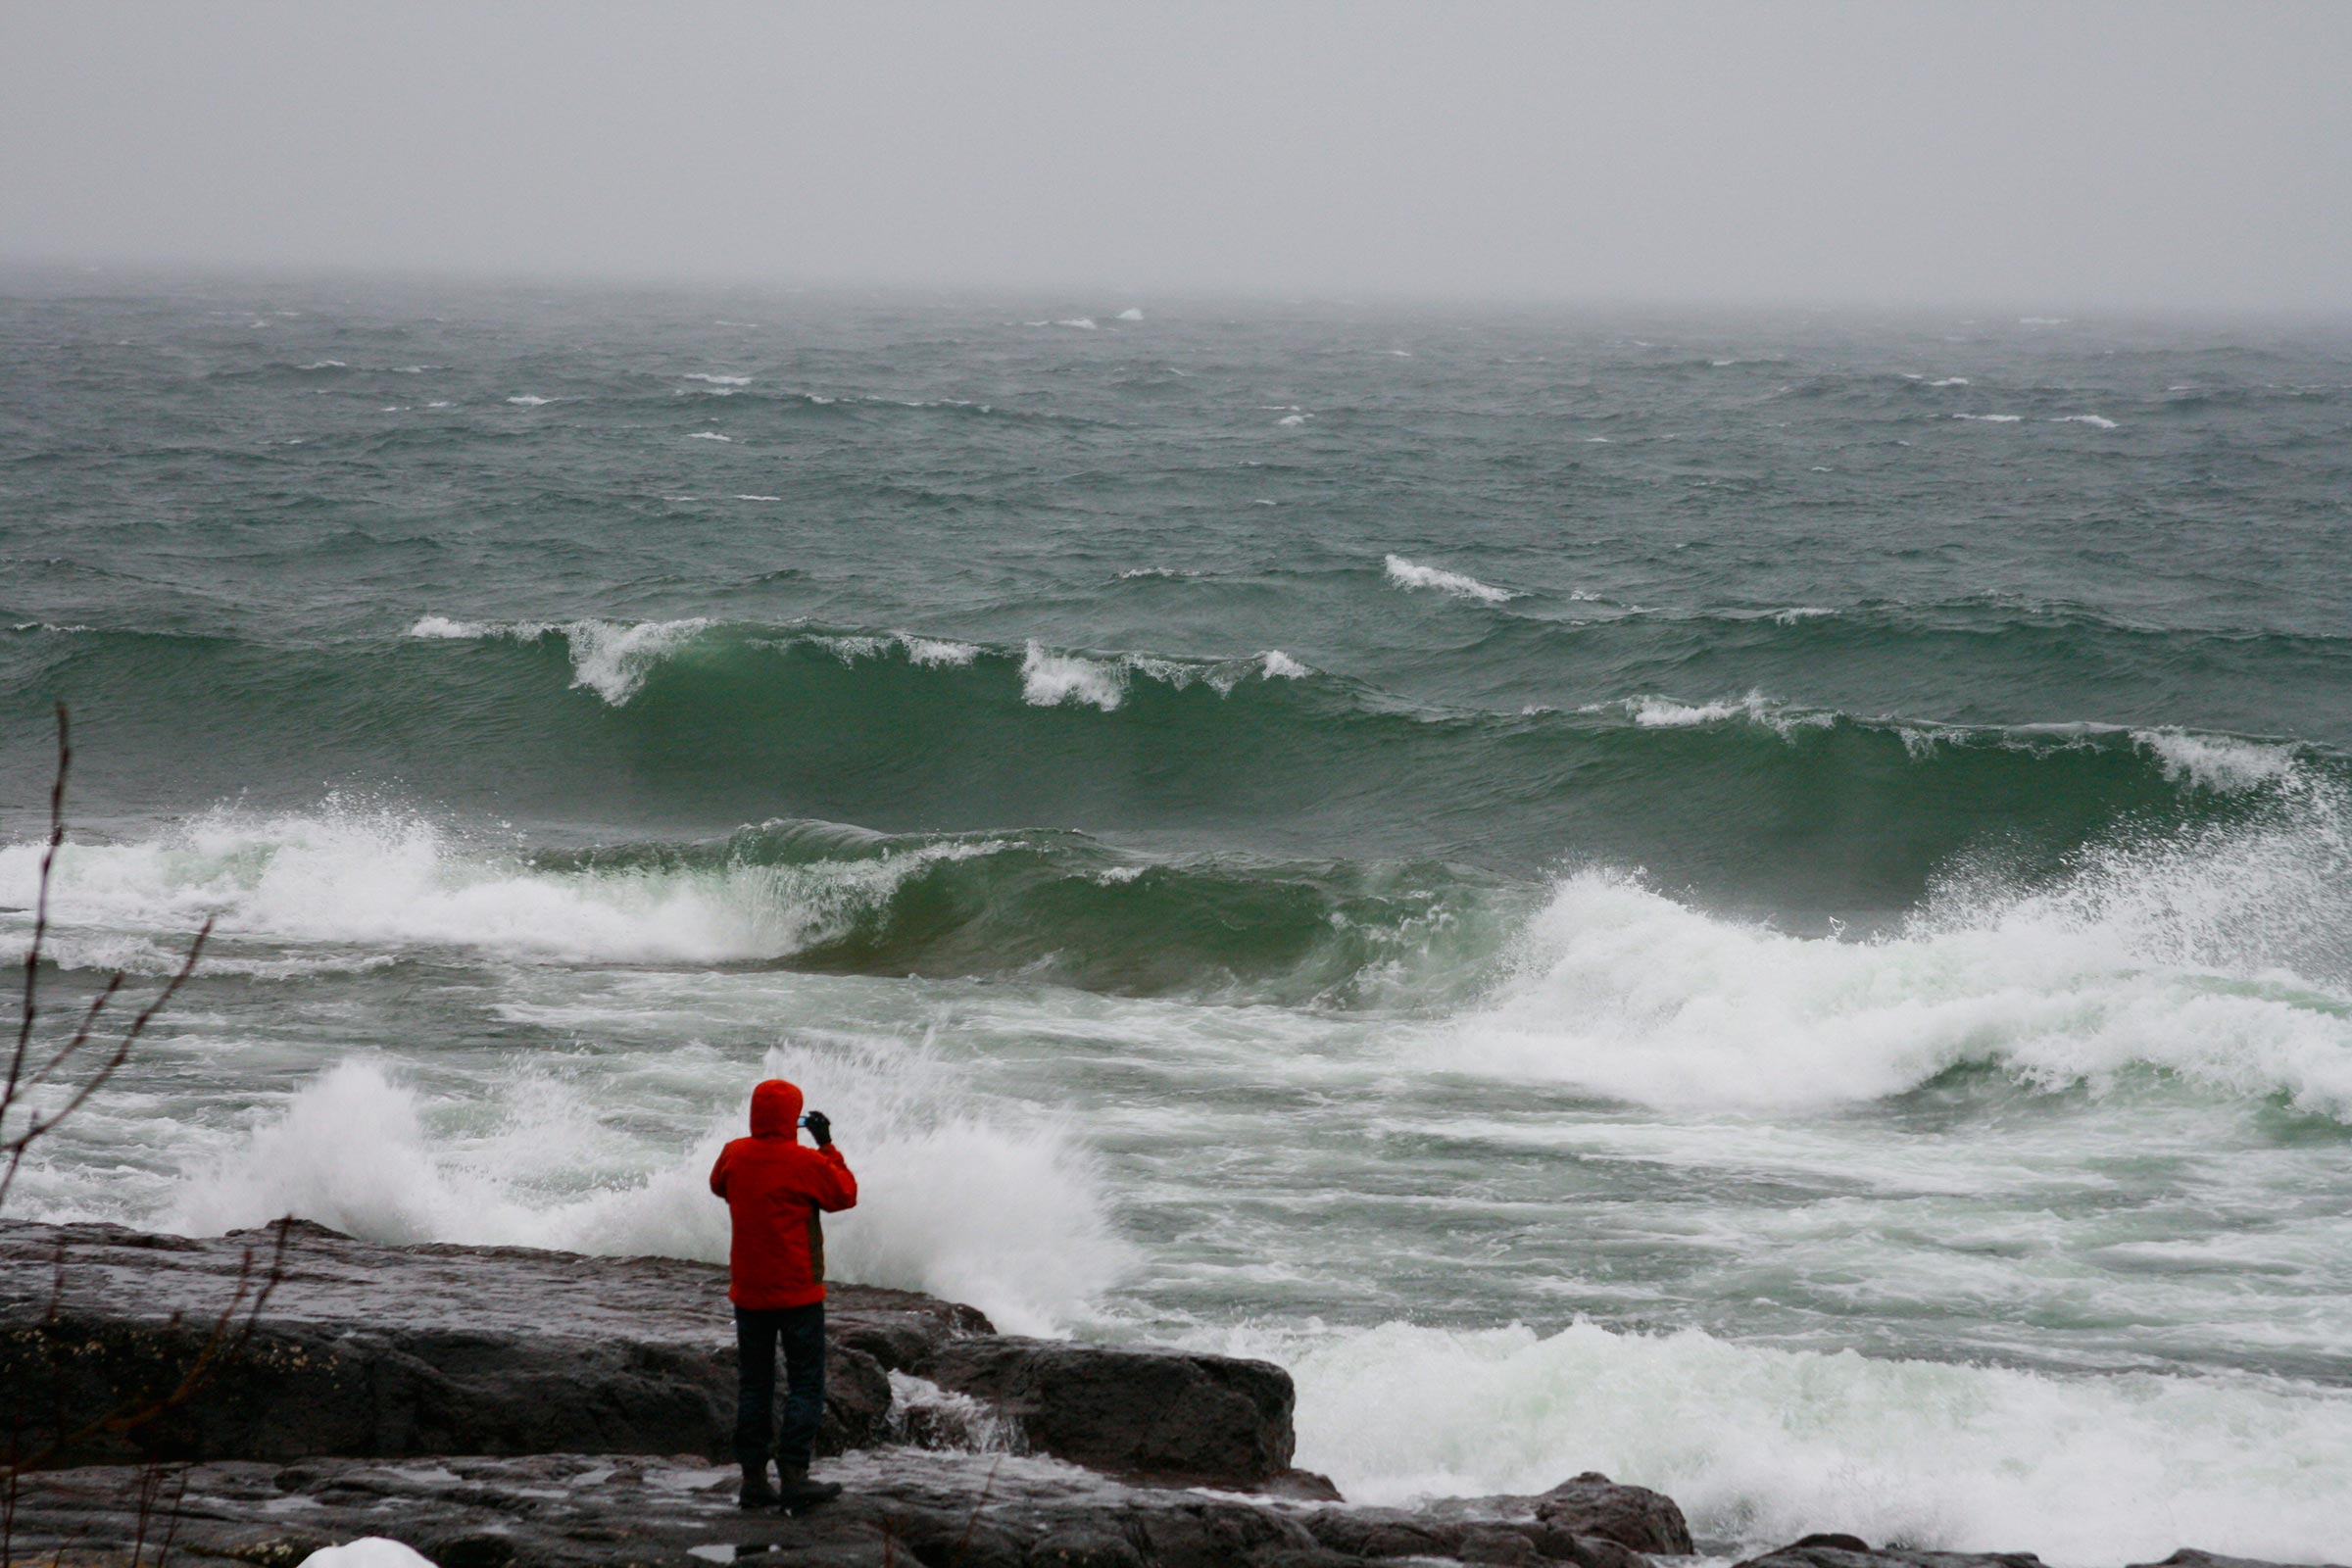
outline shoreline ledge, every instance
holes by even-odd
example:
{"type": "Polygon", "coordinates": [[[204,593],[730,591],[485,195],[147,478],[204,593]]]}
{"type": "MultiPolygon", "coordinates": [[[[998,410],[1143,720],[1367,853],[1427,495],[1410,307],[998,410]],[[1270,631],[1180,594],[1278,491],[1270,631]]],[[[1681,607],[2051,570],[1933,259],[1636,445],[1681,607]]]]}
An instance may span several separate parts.
{"type": "MultiPolygon", "coordinates": [[[[737,1510],[730,1446],[735,1359],[723,1267],[674,1258],[599,1257],[523,1248],[371,1245],[305,1220],[286,1221],[283,1274],[245,1337],[214,1332],[270,1258],[280,1226],[193,1239],[109,1226],[0,1220],[0,1443],[29,1453],[80,1434],[17,1484],[11,1554],[113,1568],[152,1563],[160,1534],[181,1559],[290,1568],[316,1548],[371,1534],[405,1542],[446,1568],[534,1568],[752,1562],[762,1568],[1333,1568],[1381,1560],[1633,1568],[1696,1550],[1679,1506],[1661,1494],[1585,1474],[1539,1495],[1442,1499],[1409,1509],[1348,1505],[1326,1479],[1292,1467],[1294,1392],[1288,1373],[1261,1360],[1000,1335],[977,1309],[915,1293],[853,1285],[830,1286],[827,1411],[819,1446],[848,1495],[799,1518],[737,1510]],[[108,1411],[165,1398],[208,1352],[215,1362],[201,1392],[130,1431],[79,1431],[108,1411]]],[[[1817,1535],[1751,1558],[1743,1568],[2038,1568],[2033,1555],[1874,1548],[1850,1536],[1817,1535]]],[[[2169,1568],[2274,1568],[2183,1549],[2169,1568]]]]}

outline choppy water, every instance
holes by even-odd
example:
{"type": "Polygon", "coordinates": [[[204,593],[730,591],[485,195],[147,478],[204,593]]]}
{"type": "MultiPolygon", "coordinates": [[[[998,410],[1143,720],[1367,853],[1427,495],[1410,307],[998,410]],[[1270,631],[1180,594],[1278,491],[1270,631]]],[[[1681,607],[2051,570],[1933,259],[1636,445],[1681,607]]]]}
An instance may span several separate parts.
{"type": "Polygon", "coordinates": [[[2352,1539],[2352,346],[2338,328],[1812,315],[1709,318],[1161,302],[937,300],[133,283],[17,275],[0,294],[0,916],[23,943],[53,697],[73,704],[81,749],[53,985],[168,968],[173,936],[211,914],[223,935],[152,1048],[19,1190],[26,1210],[211,1230],[292,1209],[364,1234],[723,1254],[702,1173],[757,1075],[787,1071],[833,1114],[868,1198],[832,1237],[847,1272],[976,1299],[1012,1328],[1143,1336],[1273,1354],[1299,1376],[1301,1457],[1361,1497],[1539,1487],[1588,1467],[1668,1488],[1720,1539],[1828,1528],[2100,1564],[2180,1544],[2314,1561],[2352,1539]]]}

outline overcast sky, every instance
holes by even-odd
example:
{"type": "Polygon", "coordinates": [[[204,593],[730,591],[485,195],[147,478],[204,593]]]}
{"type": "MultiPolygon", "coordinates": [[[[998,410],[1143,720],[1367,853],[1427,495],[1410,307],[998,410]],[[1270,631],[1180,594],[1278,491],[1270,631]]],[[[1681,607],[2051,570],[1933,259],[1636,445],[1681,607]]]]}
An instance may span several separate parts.
{"type": "Polygon", "coordinates": [[[634,4],[0,1],[0,254],[32,258],[463,270],[504,273],[1682,300],[1778,299],[2352,308],[2352,4],[634,4]]]}

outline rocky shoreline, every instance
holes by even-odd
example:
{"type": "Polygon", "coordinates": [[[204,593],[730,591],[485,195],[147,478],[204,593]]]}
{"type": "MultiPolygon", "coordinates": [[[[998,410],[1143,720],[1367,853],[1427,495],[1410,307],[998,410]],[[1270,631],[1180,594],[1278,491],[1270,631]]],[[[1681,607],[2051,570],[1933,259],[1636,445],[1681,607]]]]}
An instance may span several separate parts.
{"type": "MultiPolygon", "coordinates": [[[[1339,1568],[1375,1560],[1634,1568],[1697,1552],[1680,1509],[1662,1494],[1581,1475],[1541,1495],[1446,1499],[1408,1510],[1348,1505],[1326,1479],[1293,1468],[1292,1381],[1278,1366],[1231,1357],[1004,1337],[974,1309],[912,1293],[837,1285],[831,1302],[824,1471],[850,1494],[801,1518],[740,1512],[726,1454],[735,1378],[723,1268],[669,1258],[602,1258],[523,1249],[374,1246],[303,1221],[287,1225],[279,1276],[257,1313],[251,1300],[278,1247],[276,1228],[206,1240],[150,1235],[117,1227],[0,1221],[0,1442],[47,1458],[20,1479],[3,1520],[7,1557],[132,1567],[170,1555],[287,1568],[318,1547],[367,1535],[399,1539],[447,1568],[757,1562],[763,1568],[918,1564],[923,1568],[1339,1568]]],[[[2031,1554],[1933,1554],[1822,1534],[1750,1559],[1754,1568],[2034,1568],[2031,1554]]],[[[2175,1568],[2244,1568],[2239,1560],[2182,1551],[2175,1568]]]]}

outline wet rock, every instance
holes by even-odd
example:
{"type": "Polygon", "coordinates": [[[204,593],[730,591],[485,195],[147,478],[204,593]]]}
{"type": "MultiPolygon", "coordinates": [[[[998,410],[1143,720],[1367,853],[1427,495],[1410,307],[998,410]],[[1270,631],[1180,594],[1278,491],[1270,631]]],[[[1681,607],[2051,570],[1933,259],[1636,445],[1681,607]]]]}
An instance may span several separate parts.
{"type": "Polygon", "coordinates": [[[1250,1489],[1258,1495],[1316,1502],[1339,1502],[1345,1500],[1343,1494],[1329,1477],[1316,1472],[1292,1467],[1266,1480],[1250,1489]]]}
{"type": "Polygon", "coordinates": [[[1123,1537],[1100,1529],[1080,1528],[1052,1534],[1031,1547],[1027,1559],[1028,1568],[1144,1568],[1144,1559],[1133,1544],[1123,1537]]]}
{"type": "MultiPolygon", "coordinates": [[[[2283,1565],[2251,1559],[2220,1555],[2193,1548],[2180,1548],[2159,1564],[2136,1564],[2134,1568],[2287,1568],[2283,1565]]],[[[2344,1564],[2327,1564],[2321,1568],[2345,1568],[2344,1564]]]]}
{"type": "MultiPolygon", "coordinates": [[[[210,1239],[154,1237],[109,1225],[49,1226],[0,1220],[0,1378],[28,1416],[28,1446],[62,1442],[61,1462],[475,1453],[729,1451],[735,1393],[733,1334],[724,1268],[678,1259],[591,1257],[525,1248],[377,1247],[303,1221],[290,1223],[276,1280],[269,1282],[278,1228],[210,1239]],[[96,1413],[148,1408],[152,1415],[125,1431],[87,1429],[96,1413]],[[182,1397],[201,1367],[202,1397],[182,1397]]],[[[1283,1475],[1292,1456],[1292,1386],[1279,1367],[1228,1358],[999,1338],[977,1310],[907,1292],[837,1284],[828,1300],[828,1397],[820,1453],[872,1446],[892,1436],[890,1372],[925,1378],[1004,1407],[1027,1448],[1141,1477],[1242,1488],[1283,1475]]]]}
{"type": "Polygon", "coordinates": [[[1871,1548],[1854,1537],[1833,1534],[1817,1534],[1750,1560],[1739,1568],[2043,1568],[2038,1557],[2031,1553],[1956,1553],[1894,1548],[1871,1548]]]}
{"type": "Polygon", "coordinates": [[[944,1387],[986,1399],[1013,1417],[1030,1448],[1114,1473],[1242,1488],[1288,1472],[1294,1448],[1294,1391],[1288,1373],[1269,1363],[1156,1349],[1120,1349],[1009,1338],[964,1338],[943,1345],[920,1365],[921,1374],[944,1387]]]}
{"type": "Polygon", "coordinates": [[[160,1505],[141,1518],[137,1500],[150,1468],[101,1467],[36,1474],[24,1480],[15,1518],[14,1549],[35,1561],[64,1546],[89,1568],[130,1568],[133,1544],[168,1529],[181,1561],[225,1560],[287,1568],[321,1544],[379,1534],[412,1545],[448,1568],[574,1568],[626,1562],[681,1568],[745,1559],[764,1568],[875,1564],[933,1568],[1328,1568],[1361,1560],[1327,1551],[1283,1505],[1120,1483],[1053,1459],[878,1448],[828,1463],[826,1472],[850,1488],[842,1499],[795,1518],[736,1509],[731,1471],[681,1455],[622,1465],[594,1455],[308,1461],[284,1467],[233,1460],[164,1471],[160,1505]]]}
{"type": "Polygon", "coordinates": [[[1587,1472],[1557,1486],[1535,1500],[1536,1518],[1580,1537],[1594,1537],[1638,1551],[1686,1556],[1695,1550],[1685,1516],[1672,1498],[1649,1489],[1618,1484],[1598,1472],[1587,1472]]]}

